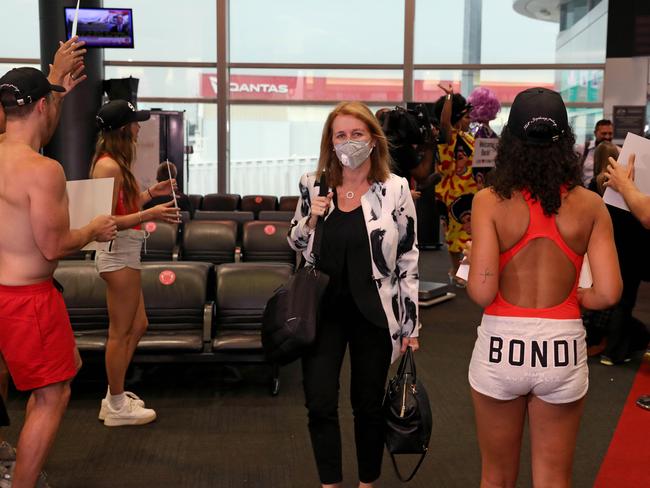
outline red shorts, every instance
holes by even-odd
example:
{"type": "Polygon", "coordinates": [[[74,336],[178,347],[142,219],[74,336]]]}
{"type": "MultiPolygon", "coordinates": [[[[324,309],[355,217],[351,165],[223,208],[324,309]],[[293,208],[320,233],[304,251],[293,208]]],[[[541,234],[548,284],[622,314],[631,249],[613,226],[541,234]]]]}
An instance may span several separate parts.
{"type": "Polygon", "coordinates": [[[55,288],[52,279],[48,281],[26,286],[0,286],[0,350],[4,358],[17,390],[32,390],[73,378],[77,370],[75,363],[75,341],[62,294],[55,288]]]}

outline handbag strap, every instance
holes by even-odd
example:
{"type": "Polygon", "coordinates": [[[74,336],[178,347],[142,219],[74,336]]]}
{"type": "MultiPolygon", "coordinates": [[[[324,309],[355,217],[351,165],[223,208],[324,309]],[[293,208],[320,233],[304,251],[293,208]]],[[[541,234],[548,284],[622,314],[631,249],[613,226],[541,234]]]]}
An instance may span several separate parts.
{"type": "Polygon", "coordinates": [[[408,346],[406,351],[402,357],[398,369],[397,374],[398,378],[402,379],[406,373],[412,376],[414,383],[416,378],[416,368],[412,349],[408,346]]]}
{"type": "MultiPolygon", "coordinates": [[[[314,261],[314,267],[317,268],[319,263],[323,229],[324,223],[324,217],[320,216],[317,221],[314,235],[314,239],[312,247],[312,257],[314,261]]],[[[328,190],[326,175],[325,171],[323,171],[320,178],[319,189],[319,196],[327,196],[328,190]]]]}
{"type": "Polygon", "coordinates": [[[401,473],[397,465],[396,459],[394,454],[389,452],[394,468],[396,474],[399,480],[403,482],[407,482],[411,481],[419,469],[429,449],[425,449],[420,458],[417,464],[412,471],[408,478],[404,478],[401,473]]]}

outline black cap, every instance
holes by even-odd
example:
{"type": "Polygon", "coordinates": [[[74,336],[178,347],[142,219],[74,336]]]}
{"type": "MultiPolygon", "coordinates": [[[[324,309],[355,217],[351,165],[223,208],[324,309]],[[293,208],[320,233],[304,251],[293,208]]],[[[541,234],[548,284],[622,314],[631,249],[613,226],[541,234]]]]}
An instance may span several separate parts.
{"type": "Polygon", "coordinates": [[[114,100],[107,103],[101,107],[96,117],[97,124],[101,130],[106,131],[117,129],[126,125],[132,122],[141,122],[150,119],[150,111],[146,110],[136,110],[134,106],[129,102],[125,100],[114,100]]]}
{"type": "Polygon", "coordinates": [[[14,97],[3,97],[2,105],[5,107],[11,107],[27,105],[40,99],[52,91],[59,92],[66,92],[65,88],[57,85],[50,84],[46,76],[40,70],[29,67],[23,67],[10,70],[0,79],[0,92],[12,94],[14,97]]]}
{"type": "Polygon", "coordinates": [[[507,125],[508,129],[514,136],[531,144],[547,144],[556,142],[569,131],[567,111],[563,101],[559,93],[542,87],[528,89],[517,94],[511,107],[507,125]]]}

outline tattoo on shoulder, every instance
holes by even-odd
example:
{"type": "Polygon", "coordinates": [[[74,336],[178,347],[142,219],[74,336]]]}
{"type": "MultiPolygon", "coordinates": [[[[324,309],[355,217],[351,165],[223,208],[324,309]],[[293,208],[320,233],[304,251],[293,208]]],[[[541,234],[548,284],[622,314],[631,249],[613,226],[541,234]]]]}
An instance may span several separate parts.
{"type": "Polygon", "coordinates": [[[487,281],[488,277],[491,277],[495,275],[487,269],[481,274],[483,277],[483,282],[482,280],[483,285],[487,281]]]}

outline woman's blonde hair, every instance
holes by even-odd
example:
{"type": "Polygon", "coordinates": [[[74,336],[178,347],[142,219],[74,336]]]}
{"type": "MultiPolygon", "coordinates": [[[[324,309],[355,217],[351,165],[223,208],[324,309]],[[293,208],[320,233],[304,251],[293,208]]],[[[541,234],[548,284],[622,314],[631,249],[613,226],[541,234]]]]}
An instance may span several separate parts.
{"type": "Polygon", "coordinates": [[[602,178],[598,178],[605,170],[609,163],[607,158],[611,157],[618,160],[619,151],[618,147],[614,144],[608,141],[603,141],[596,146],[593,159],[594,163],[594,176],[598,193],[603,194],[605,189],[602,184],[603,182],[602,178]]]}
{"type": "Polygon", "coordinates": [[[319,175],[325,171],[329,187],[339,186],[342,182],[342,167],[334,150],[332,125],[335,118],[340,115],[350,115],[366,124],[370,133],[374,147],[370,155],[371,165],[368,175],[369,183],[386,181],[390,173],[390,158],[387,139],[379,123],[368,107],[359,101],[340,102],[328,116],[323,129],[320,148],[320,153],[317,174],[319,175]]]}
{"type": "Polygon", "coordinates": [[[130,209],[137,209],[139,206],[138,200],[139,194],[139,187],[131,169],[134,160],[136,156],[136,145],[131,131],[130,124],[110,131],[100,131],[97,142],[90,170],[90,174],[92,175],[97,161],[103,157],[108,156],[117,162],[120,168],[122,176],[122,189],[126,207],[130,209]]]}

